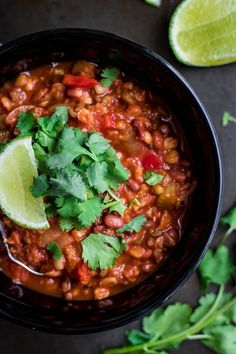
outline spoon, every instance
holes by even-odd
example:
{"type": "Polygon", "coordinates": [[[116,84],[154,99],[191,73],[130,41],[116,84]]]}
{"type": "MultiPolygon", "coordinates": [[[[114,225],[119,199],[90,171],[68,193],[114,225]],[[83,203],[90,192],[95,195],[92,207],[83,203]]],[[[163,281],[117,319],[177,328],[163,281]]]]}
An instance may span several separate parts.
{"type": "Polygon", "coordinates": [[[46,276],[46,274],[39,272],[36,271],[31,268],[22,262],[20,261],[11,254],[9,246],[7,240],[7,235],[6,230],[2,222],[0,220],[0,232],[2,237],[3,243],[7,252],[8,256],[10,259],[10,260],[24,268],[31,273],[38,276],[46,276]]]}

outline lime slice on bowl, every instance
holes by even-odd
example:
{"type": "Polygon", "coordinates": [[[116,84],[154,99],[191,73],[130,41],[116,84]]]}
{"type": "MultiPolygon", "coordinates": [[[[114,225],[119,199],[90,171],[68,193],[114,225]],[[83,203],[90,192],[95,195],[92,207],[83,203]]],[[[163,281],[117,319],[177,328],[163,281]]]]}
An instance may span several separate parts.
{"type": "Polygon", "coordinates": [[[45,212],[44,204],[42,198],[37,198],[33,197],[30,191],[30,187],[33,183],[33,179],[37,174],[37,165],[32,146],[32,141],[31,137],[25,137],[23,138],[15,139],[7,145],[0,155],[0,207],[7,216],[17,224],[29,229],[44,229],[49,227],[45,212]]]}
{"type": "Polygon", "coordinates": [[[230,63],[236,61],[236,0],[185,0],[176,9],[172,16],[169,27],[169,39],[170,45],[176,57],[179,61],[189,65],[206,67],[220,65],[230,63]]]}

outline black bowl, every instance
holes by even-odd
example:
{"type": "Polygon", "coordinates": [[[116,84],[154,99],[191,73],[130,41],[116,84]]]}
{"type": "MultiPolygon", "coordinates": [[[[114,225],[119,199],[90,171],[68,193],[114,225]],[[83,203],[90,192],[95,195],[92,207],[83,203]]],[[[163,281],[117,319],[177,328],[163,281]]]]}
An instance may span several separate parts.
{"type": "Polygon", "coordinates": [[[219,217],[222,197],[222,163],[218,139],[210,119],[205,109],[192,89],[180,74],[169,64],[154,52],[130,41],[105,32],[83,29],[58,29],[32,34],[13,41],[0,48],[0,84],[13,77],[21,71],[54,61],[73,59],[85,59],[104,64],[109,64],[117,66],[158,93],[164,100],[178,119],[184,138],[187,142],[198,182],[198,186],[192,200],[182,238],[172,255],[161,268],[151,275],[143,282],[124,292],[105,300],[100,301],[68,302],[36,293],[13,283],[1,273],[0,278],[0,315],[23,325],[45,331],[59,333],[77,334],[94,332],[117,327],[144,315],[162,304],[179,289],[195,270],[208,248],[215,233],[219,217]]]}

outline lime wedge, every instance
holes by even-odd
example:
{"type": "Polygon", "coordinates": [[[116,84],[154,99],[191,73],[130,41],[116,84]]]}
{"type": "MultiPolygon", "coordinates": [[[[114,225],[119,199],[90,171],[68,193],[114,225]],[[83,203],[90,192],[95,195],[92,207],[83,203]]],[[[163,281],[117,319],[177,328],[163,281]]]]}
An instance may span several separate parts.
{"type": "Polygon", "coordinates": [[[33,197],[30,191],[30,187],[33,183],[33,179],[37,174],[37,165],[33,150],[31,137],[25,137],[23,138],[15,139],[9,143],[0,155],[0,207],[7,216],[17,224],[29,229],[44,229],[49,227],[45,212],[44,204],[42,198],[37,198],[33,197]]]}
{"type": "Polygon", "coordinates": [[[236,0],[185,0],[176,9],[172,16],[169,27],[169,41],[172,49],[178,60],[188,65],[201,66],[213,66],[225,64],[236,61],[236,0]]]}

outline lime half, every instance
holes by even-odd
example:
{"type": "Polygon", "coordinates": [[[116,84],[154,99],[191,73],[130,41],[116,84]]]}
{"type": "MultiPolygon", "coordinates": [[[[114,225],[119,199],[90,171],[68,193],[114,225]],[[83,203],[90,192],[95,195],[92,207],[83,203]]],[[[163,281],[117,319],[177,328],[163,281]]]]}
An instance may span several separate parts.
{"type": "Polygon", "coordinates": [[[201,66],[213,66],[225,64],[236,61],[236,0],[184,0],[177,8],[173,14],[170,22],[169,31],[169,39],[171,47],[178,60],[188,65],[201,66]]]}
{"type": "Polygon", "coordinates": [[[33,183],[33,179],[37,174],[37,165],[33,150],[31,137],[25,137],[16,139],[9,143],[0,155],[0,206],[3,212],[12,220],[19,225],[29,229],[44,229],[49,227],[45,212],[44,204],[42,198],[37,198],[33,197],[30,191],[30,187],[33,183]]]}

